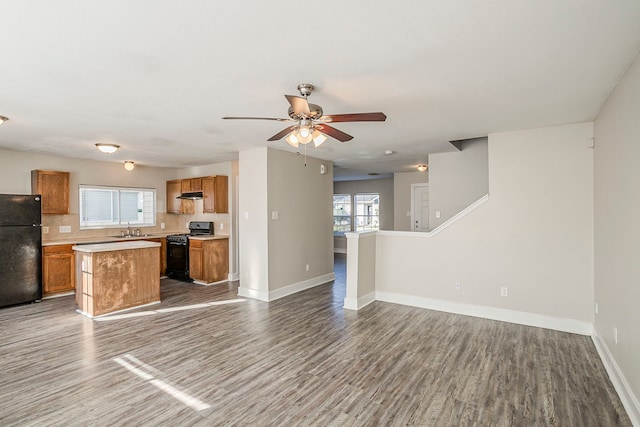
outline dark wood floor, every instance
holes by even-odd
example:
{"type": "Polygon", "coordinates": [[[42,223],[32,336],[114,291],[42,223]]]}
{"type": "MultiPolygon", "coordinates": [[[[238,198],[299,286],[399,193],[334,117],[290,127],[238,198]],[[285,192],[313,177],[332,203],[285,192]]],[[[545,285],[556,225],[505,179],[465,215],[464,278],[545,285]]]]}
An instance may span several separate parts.
{"type": "Polygon", "coordinates": [[[344,265],[339,261],[336,281],[271,303],[237,299],[237,283],[207,287],[168,280],[162,280],[162,304],[137,310],[145,315],[97,321],[76,314],[72,296],[0,310],[0,426],[25,425],[103,426],[126,425],[210,426],[225,425],[297,425],[556,426],[631,426],[589,337],[378,302],[358,312],[344,310],[344,265]]]}

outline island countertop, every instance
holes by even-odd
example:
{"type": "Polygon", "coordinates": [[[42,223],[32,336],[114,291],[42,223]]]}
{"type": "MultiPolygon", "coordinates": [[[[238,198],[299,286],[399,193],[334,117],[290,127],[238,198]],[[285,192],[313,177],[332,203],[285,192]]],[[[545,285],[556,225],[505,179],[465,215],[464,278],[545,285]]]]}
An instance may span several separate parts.
{"type": "Polygon", "coordinates": [[[122,250],[146,248],[159,247],[162,245],[156,242],[141,240],[135,240],[133,241],[114,242],[108,243],[102,243],[79,245],[73,246],[72,250],[79,252],[91,253],[100,252],[105,252],[122,250]]]}

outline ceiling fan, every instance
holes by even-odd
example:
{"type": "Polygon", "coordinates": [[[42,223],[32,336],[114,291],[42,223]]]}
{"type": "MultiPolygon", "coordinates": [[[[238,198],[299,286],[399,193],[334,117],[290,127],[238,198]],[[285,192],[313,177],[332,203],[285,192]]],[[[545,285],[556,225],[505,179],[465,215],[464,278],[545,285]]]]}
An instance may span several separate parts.
{"type": "Polygon", "coordinates": [[[304,83],[297,86],[301,96],[284,95],[290,105],[288,112],[289,118],[241,117],[223,117],[223,119],[242,119],[287,121],[296,123],[284,129],[271,137],[267,141],[275,141],[284,137],[287,143],[297,148],[301,144],[307,144],[313,141],[316,148],[330,136],[344,143],[354,137],[328,125],[328,123],[370,121],[386,121],[386,115],[381,112],[323,115],[323,110],[319,105],[308,103],[307,98],[315,88],[312,84],[304,83]]]}

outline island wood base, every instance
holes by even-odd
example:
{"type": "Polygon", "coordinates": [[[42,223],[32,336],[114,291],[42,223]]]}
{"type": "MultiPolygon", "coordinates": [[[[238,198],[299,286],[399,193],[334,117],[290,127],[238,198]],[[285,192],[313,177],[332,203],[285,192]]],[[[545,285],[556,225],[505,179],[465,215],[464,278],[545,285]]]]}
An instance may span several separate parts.
{"type": "Polygon", "coordinates": [[[155,242],[141,241],[75,246],[77,279],[76,284],[76,302],[81,313],[88,316],[92,317],[160,301],[159,251],[161,245],[155,242]]]}

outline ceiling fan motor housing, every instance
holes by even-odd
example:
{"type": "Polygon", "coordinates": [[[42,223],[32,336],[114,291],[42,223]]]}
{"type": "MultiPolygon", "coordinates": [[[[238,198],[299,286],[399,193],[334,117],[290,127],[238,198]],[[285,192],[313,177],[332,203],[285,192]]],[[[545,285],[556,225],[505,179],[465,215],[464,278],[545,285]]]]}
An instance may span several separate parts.
{"type": "Polygon", "coordinates": [[[305,98],[311,94],[314,88],[313,84],[303,83],[297,86],[298,89],[301,95],[301,96],[305,97],[305,98]]]}

